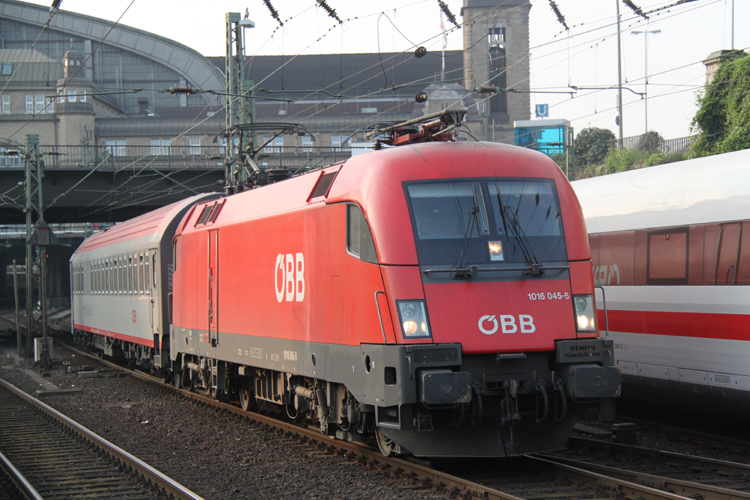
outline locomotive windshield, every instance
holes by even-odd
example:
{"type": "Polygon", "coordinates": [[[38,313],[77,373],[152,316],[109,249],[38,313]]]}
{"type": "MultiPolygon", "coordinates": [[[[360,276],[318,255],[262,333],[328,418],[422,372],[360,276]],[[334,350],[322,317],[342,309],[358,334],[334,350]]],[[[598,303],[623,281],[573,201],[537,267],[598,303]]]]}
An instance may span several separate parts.
{"type": "Polygon", "coordinates": [[[421,265],[449,265],[458,266],[482,264],[561,262],[567,260],[560,208],[554,182],[548,179],[494,179],[447,180],[407,183],[406,188],[416,240],[419,261],[421,265]]]}

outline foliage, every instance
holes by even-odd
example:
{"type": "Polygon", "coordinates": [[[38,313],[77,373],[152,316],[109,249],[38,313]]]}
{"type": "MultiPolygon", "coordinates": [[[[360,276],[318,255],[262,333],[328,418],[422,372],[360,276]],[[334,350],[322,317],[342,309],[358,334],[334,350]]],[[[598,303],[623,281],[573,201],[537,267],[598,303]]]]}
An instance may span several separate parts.
{"type": "Polygon", "coordinates": [[[699,95],[698,100],[699,108],[691,124],[692,131],[699,133],[699,138],[690,150],[690,157],[697,157],[723,153],[750,148],[750,54],[740,51],[736,51],[728,54],[715,74],[712,82],[699,95]]]}
{"type": "Polygon", "coordinates": [[[668,154],[656,153],[649,156],[644,162],[642,166],[647,167],[665,164],[685,160],[685,156],[681,153],[672,153],[668,154]]]}
{"type": "Polygon", "coordinates": [[[618,149],[612,148],[608,154],[605,163],[598,165],[592,165],[574,172],[572,180],[592,177],[648,167],[684,160],[684,154],[678,153],[665,154],[659,153],[650,154],[648,151],[635,149],[618,149]]]}
{"type": "Polygon", "coordinates": [[[574,163],[578,169],[592,165],[597,165],[603,163],[612,144],[607,141],[612,141],[616,138],[612,130],[595,127],[590,127],[582,130],[578,133],[573,142],[574,150],[574,163]]]}
{"type": "Polygon", "coordinates": [[[646,151],[651,154],[654,154],[658,153],[660,143],[663,142],[663,138],[658,132],[654,131],[648,131],[647,133],[643,134],[640,138],[636,148],[639,151],[646,151]]]}
{"type": "Polygon", "coordinates": [[[613,149],[609,151],[606,160],[606,173],[613,173],[626,171],[635,168],[640,168],[650,155],[648,151],[638,150],[634,148],[628,148],[626,149],[613,149]]]}

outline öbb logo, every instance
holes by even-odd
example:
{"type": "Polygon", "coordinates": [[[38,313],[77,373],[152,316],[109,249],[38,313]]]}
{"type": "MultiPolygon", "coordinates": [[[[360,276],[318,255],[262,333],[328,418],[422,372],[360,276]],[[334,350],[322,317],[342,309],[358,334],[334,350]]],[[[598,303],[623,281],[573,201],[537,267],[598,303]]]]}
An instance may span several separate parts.
{"type": "Polygon", "coordinates": [[[492,335],[501,329],[503,334],[512,334],[518,332],[520,327],[521,333],[534,333],[536,329],[532,315],[522,315],[518,315],[518,323],[513,315],[499,315],[499,321],[495,315],[485,315],[480,318],[478,323],[478,327],[481,332],[486,335],[492,335]]]}
{"type": "Polygon", "coordinates": [[[304,268],[304,257],[302,253],[293,254],[278,254],[275,267],[275,289],[277,301],[280,303],[283,301],[290,302],[294,301],[301,302],[304,300],[305,291],[304,268]]]}

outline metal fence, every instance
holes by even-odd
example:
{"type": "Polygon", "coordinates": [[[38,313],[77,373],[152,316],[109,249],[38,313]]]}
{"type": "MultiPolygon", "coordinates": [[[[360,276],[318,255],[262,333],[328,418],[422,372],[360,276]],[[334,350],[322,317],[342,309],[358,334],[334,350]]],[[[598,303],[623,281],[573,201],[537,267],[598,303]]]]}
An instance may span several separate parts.
{"type": "MultiPolygon", "coordinates": [[[[74,168],[89,169],[101,164],[100,170],[118,170],[129,167],[136,168],[143,166],[148,166],[159,169],[183,169],[187,168],[204,169],[224,168],[225,146],[110,146],[92,145],[70,146],[42,146],[39,151],[43,154],[45,169],[69,169],[74,168]]],[[[306,146],[270,146],[263,149],[255,159],[259,165],[269,164],[278,165],[285,163],[298,164],[315,161],[334,163],[351,157],[353,151],[348,147],[318,147],[306,146]]],[[[0,156],[0,167],[15,168],[23,168],[23,160],[16,156],[0,156]]]]}
{"type": "MultiPolygon", "coordinates": [[[[689,149],[696,141],[699,136],[690,136],[680,138],[665,140],[660,140],[657,147],[657,151],[662,154],[686,153],[689,149]]],[[[616,139],[608,142],[610,146],[619,149],[638,149],[641,144],[648,136],[644,135],[640,135],[623,138],[622,140],[616,139]]]]}

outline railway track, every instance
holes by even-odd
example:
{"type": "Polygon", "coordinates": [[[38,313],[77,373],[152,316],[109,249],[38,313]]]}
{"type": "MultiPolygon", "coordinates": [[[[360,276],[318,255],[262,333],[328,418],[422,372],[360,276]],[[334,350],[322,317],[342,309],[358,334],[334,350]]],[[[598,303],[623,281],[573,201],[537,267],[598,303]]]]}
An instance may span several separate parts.
{"type": "Polygon", "coordinates": [[[174,498],[196,500],[201,498],[143,462],[77,424],[55,410],[0,379],[0,451],[26,480],[14,478],[16,484],[26,481],[36,493],[26,493],[27,498],[61,499],[96,498],[143,500],[174,498]]]}
{"type": "MultiPolygon", "coordinates": [[[[136,379],[164,391],[174,392],[207,406],[216,407],[249,419],[266,432],[275,433],[279,438],[296,444],[303,443],[316,449],[315,453],[337,455],[346,460],[356,462],[369,469],[376,470],[395,481],[400,482],[404,488],[429,493],[438,497],[470,499],[501,499],[506,500],[552,498],[559,500],[574,500],[588,498],[636,498],[646,500],[683,500],[687,497],[695,499],[714,500],[750,499],[745,493],[682,481],[681,483],[640,476],[617,470],[587,470],[572,463],[546,456],[493,460],[430,461],[385,457],[374,447],[338,440],[322,435],[318,430],[258,413],[248,412],[235,405],[219,402],[203,395],[174,388],[164,380],[144,373],[130,371],[136,379]]],[[[72,348],[78,356],[87,356],[113,368],[123,369],[118,365],[72,348]]]]}
{"type": "MultiPolygon", "coordinates": [[[[553,460],[589,470],[612,475],[643,484],[658,484],[665,489],[680,491],[692,486],[683,483],[708,485],[715,487],[716,491],[709,489],[702,491],[695,487],[689,496],[694,496],[697,492],[704,498],[725,498],[724,495],[730,492],[742,498],[750,498],[750,465],[730,461],[666,451],[576,437],[570,437],[568,451],[556,455],[553,460]]],[[[707,440],[707,436],[703,434],[702,439],[707,440]]]]}

